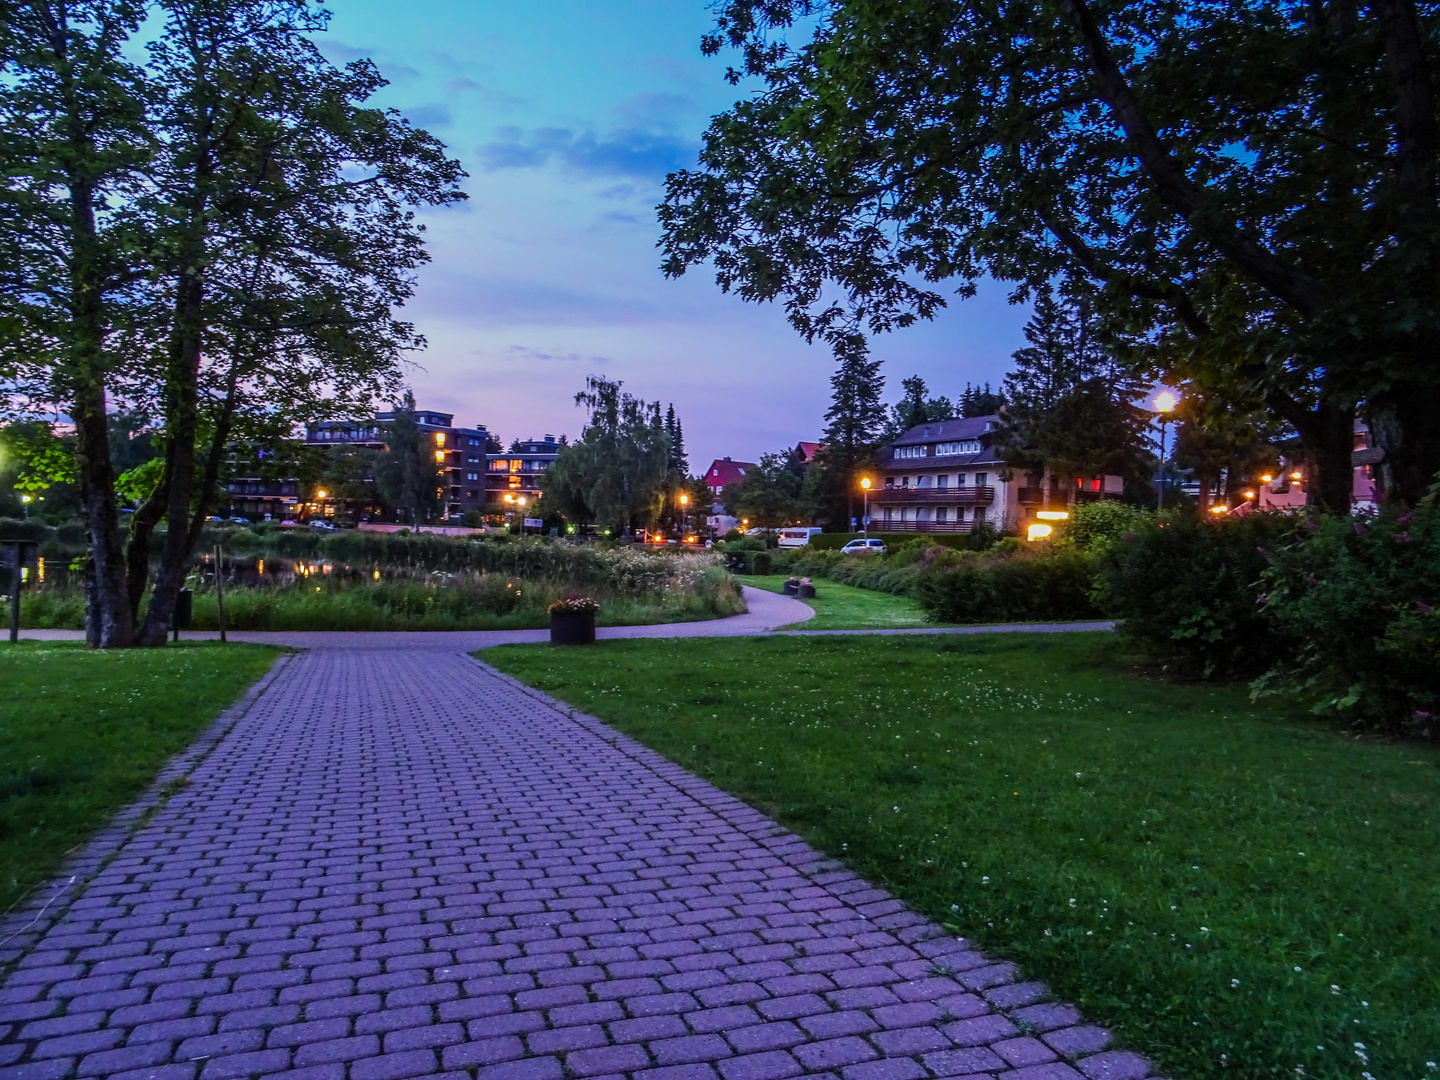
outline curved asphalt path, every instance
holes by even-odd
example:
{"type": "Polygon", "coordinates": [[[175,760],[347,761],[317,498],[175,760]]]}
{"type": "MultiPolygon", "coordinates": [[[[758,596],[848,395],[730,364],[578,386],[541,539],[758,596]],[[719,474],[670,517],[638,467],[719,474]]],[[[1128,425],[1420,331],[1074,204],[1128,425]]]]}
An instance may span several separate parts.
{"type": "MultiPolygon", "coordinates": [[[[1113,629],[1113,622],[1014,624],[881,630],[846,630],[812,631],[790,629],[814,617],[814,609],[794,598],[745,585],[741,585],[748,610],[742,614],[714,620],[634,626],[597,628],[597,639],[724,637],[776,634],[802,636],[877,634],[888,635],[965,634],[1007,632],[1054,633],[1113,629]]],[[[306,649],[426,649],[465,653],[501,644],[540,643],[550,640],[548,629],[526,630],[448,631],[229,631],[228,640],[306,649]]],[[[64,630],[22,630],[21,637],[32,640],[83,640],[83,632],[64,630]]],[[[181,631],[185,640],[217,640],[218,631],[181,631]]]]}

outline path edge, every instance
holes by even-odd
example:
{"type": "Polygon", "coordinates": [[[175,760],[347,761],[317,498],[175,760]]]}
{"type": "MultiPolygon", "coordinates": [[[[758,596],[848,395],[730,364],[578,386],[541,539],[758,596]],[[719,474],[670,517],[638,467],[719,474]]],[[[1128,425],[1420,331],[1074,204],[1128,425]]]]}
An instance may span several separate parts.
{"type": "Polygon", "coordinates": [[[293,651],[282,651],[270,668],[244,692],[238,700],[222,712],[185,747],[164,764],[144,792],[120,810],[88,840],[71,853],[55,876],[35,887],[16,908],[0,918],[0,982],[65,913],[99,871],[120,853],[138,828],[171,797],[166,788],[202,763],[236,724],[246,716],[297,654],[293,651]]]}

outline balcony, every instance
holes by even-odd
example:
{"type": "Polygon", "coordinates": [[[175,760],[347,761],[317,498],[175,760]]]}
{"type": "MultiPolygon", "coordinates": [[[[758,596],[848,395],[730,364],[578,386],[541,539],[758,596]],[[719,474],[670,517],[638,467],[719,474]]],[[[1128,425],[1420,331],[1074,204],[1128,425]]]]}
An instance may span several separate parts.
{"type": "Polygon", "coordinates": [[[872,518],[869,528],[870,534],[885,533],[948,533],[966,534],[972,532],[977,524],[983,525],[987,522],[959,521],[938,522],[934,521],[877,521],[872,518]]]}
{"type": "Polygon", "coordinates": [[[947,488],[937,487],[887,487],[872,491],[869,501],[878,505],[957,505],[990,504],[994,498],[994,488],[989,486],[977,487],[956,487],[947,488]]]}
{"type": "Polygon", "coordinates": [[[1073,503],[1083,503],[1099,501],[1106,499],[1120,499],[1124,497],[1123,492],[1107,492],[1084,488],[1051,488],[1047,499],[1045,487],[1021,487],[1018,491],[1018,503],[1023,506],[1047,506],[1061,507],[1073,503]]]}

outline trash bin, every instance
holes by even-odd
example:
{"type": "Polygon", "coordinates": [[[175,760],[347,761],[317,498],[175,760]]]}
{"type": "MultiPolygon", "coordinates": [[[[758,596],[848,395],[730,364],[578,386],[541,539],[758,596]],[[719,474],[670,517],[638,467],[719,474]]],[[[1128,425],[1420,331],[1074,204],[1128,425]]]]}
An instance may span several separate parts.
{"type": "Polygon", "coordinates": [[[193,605],[193,595],[191,589],[181,589],[177,596],[173,619],[173,626],[175,630],[189,629],[192,621],[193,605]]]}

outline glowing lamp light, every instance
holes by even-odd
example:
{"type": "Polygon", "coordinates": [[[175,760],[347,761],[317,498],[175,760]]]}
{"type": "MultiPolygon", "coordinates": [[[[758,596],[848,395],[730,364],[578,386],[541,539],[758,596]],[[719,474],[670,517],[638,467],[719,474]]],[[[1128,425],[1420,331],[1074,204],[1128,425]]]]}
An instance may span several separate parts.
{"type": "Polygon", "coordinates": [[[1166,414],[1172,411],[1178,403],[1178,399],[1175,394],[1167,390],[1158,394],[1154,400],[1155,410],[1160,413],[1166,414]]]}
{"type": "Polygon", "coordinates": [[[1295,471],[1290,474],[1290,479],[1295,482],[1299,482],[1302,478],[1302,474],[1298,471],[1295,471]]]}
{"type": "Polygon", "coordinates": [[[685,538],[685,542],[691,544],[697,543],[697,537],[693,536],[688,536],[685,538]]]}
{"type": "Polygon", "coordinates": [[[527,501],[524,496],[520,496],[517,500],[518,505],[523,506],[527,505],[527,501]]]}
{"type": "Polygon", "coordinates": [[[1260,481],[1267,484],[1272,482],[1274,478],[1272,474],[1266,474],[1260,476],[1260,481]]]}
{"type": "Polygon", "coordinates": [[[860,480],[860,485],[863,489],[868,491],[872,487],[872,482],[870,478],[866,477],[860,480]]]}
{"type": "Polygon", "coordinates": [[[1222,515],[1229,512],[1229,507],[1224,504],[1215,504],[1208,509],[1211,514],[1222,515]]]}
{"type": "Polygon", "coordinates": [[[21,495],[21,502],[27,504],[33,501],[33,497],[27,494],[21,495]]]}
{"type": "Polygon", "coordinates": [[[679,496],[679,501],[682,506],[688,505],[689,499],[688,495],[683,494],[679,496]]]}
{"type": "Polygon", "coordinates": [[[1061,521],[1068,520],[1069,516],[1069,512],[1041,510],[1036,512],[1036,518],[1043,521],[1061,521]]]}
{"type": "Polygon", "coordinates": [[[1049,538],[1053,531],[1053,526],[1047,523],[1036,523],[1028,526],[1027,531],[1027,540],[1032,542],[1049,538]]]}
{"type": "Polygon", "coordinates": [[[380,570],[376,569],[372,571],[372,579],[377,581],[380,580],[381,575],[380,570]]]}
{"type": "Polygon", "coordinates": [[[316,492],[316,498],[322,500],[326,498],[328,493],[323,489],[321,489],[316,492]]]}
{"type": "Polygon", "coordinates": [[[1248,500],[1256,498],[1256,492],[1253,490],[1247,490],[1243,492],[1243,497],[1248,500]]]}

